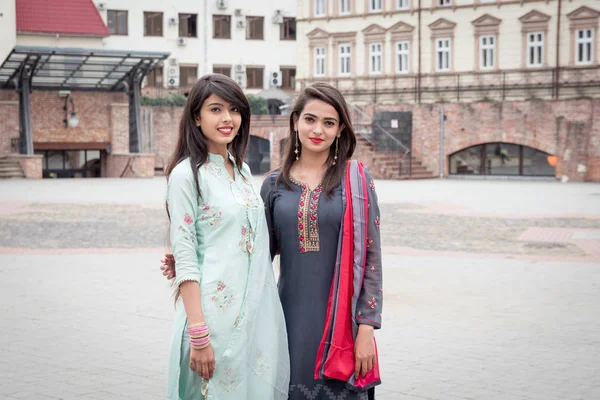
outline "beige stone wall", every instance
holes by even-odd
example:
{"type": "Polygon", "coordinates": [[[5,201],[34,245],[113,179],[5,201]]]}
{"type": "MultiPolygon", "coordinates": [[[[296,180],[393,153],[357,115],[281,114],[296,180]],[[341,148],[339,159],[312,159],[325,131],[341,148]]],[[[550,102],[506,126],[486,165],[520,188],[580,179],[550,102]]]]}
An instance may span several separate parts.
{"type": "MultiPolygon", "coordinates": [[[[557,61],[557,38],[558,0],[531,0],[527,1],[499,0],[488,2],[480,0],[451,0],[451,7],[434,7],[440,0],[422,0],[422,10],[420,14],[421,42],[419,46],[419,14],[417,10],[417,0],[409,0],[410,8],[406,10],[394,10],[395,0],[384,0],[384,11],[379,13],[369,13],[364,0],[352,0],[353,12],[348,16],[338,16],[337,11],[338,0],[327,0],[328,16],[316,18],[311,15],[314,0],[299,0],[298,31],[297,45],[299,55],[297,72],[298,88],[302,80],[314,76],[314,46],[325,46],[327,50],[326,80],[338,76],[338,47],[335,35],[356,33],[356,44],[353,48],[352,71],[358,78],[369,76],[368,68],[370,33],[377,30],[382,32],[379,41],[384,44],[383,53],[384,71],[378,76],[380,89],[410,84],[410,77],[419,71],[419,52],[421,56],[420,72],[426,74],[445,75],[435,71],[435,38],[451,38],[450,73],[471,73],[480,70],[479,43],[479,34],[493,32],[496,36],[496,66],[491,71],[539,70],[541,68],[528,68],[526,61],[526,43],[524,39],[526,32],[545,32],[543,68],[555,68],[557,61]],[[408,75],[397,73],[394,47],[398,40],[410,40],[410,70],[408,75]],[[400,79],[392,83],[393,78],[400,79]]],[[[594,27],[594,66],[598,65],[599,45],[598,23],[600,6],[596,0],[579,0],[575,1],[563,1],[560,20],[560,66],[573,66],[575,43],[574,30],[578,27],[594,27]],[[576,19],[572,13],[584,6],[592,9],[581,13],[576,19]]],[[[348,80],[337,83],[360,89],[370,89],[365,82],[348,80]]],[[[526,78],[514,74],[513,79],[522,80],[526,78]]],[[[452,81],[438,83],[442,86],[452,81]]],[[[551,81],[551,70],[547,78],[551,81]]]]}

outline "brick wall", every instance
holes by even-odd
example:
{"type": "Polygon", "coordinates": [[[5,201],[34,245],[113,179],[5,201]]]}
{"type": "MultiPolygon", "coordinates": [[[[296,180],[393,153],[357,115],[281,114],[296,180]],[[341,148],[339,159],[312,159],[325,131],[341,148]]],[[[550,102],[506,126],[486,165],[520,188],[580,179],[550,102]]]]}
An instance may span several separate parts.
{"type": "Polygon", "coordinates": [[[154,177],[154,154],[144,154],[138,153],[136,154],[111,154],[106,157],[106,160],[103,166],[103,176],[113,178],[149,178],[154,177]]]}
{"type": "MultiPolygon", "coordinates": [[[[564,175],[575,181],[598,180],[600,153],[600,119],[594,117],[600,110],[600,99],[584,99],[580,100],[509,102],[452,103],[443,105],[447,118],[445,122],[444,151],[445,160],[444,173],[448,174],[448,156],[467,147],[489,142],[502,142],[525,145],[558,156],[557,177],[564,175]]],[[[412,151],[434,175],[439,175],[440,127],[440,105],[397,105],[377,106],[377,110],[386,111],[413,111],[413,136],[412,151]]],[[[366,107],[366,112],[373,113],[373,107],[366,107]]]]}
{"type": "MultiPolygon", "coordinates": [[[[63,109],[65,102],[65,97],[60,97],[56,91],[33,91],[31,97],[33,143],[82,143],[86,142],[101,143],[111,143],[115,135],[118,151],[128,150],[128,114],[127,95],[122,93],[90,92],[72,92],[76,112],[79,118],[79,124],[77,128],[65,128],[64,123],[65,113],[63,109]],[[122,110],[115,112],[115,105],[121,106],[122,110]],[[125,134],[125,147],[121,144],[123,134],[125,134]]],[[[0,152],[10,152],[10,139],[19,137],[18,102],[18,94],[13,90],[0,90],[0,152]]],[[[72,109],[69,103],[67,112],[70,114],[72,109]]]]}
{"type": "MultiPolygon", "coordinates": [[[[157,168],[165,167],[174,149],[178,137],[179,123],[183,111],[183,107],[143,107],[147,110],[151,109],[152,117],[152,152],[156,154],[155,164],[157,168]]],[[[251,135],[255,136],[268,140],[273,132],[273,150],[271,156],[271,169],[279,165],[280,141],[287,137],[289,120],[289,116],[276,116],[274,120],[272,116],[261,115],[252,117],[251,128],[251,135]]]]}
{"type": "MultiPolygon", "coordinates": [[[[11,138],[17,138],[19,134],[18,105],[18,100],[7,99],[3,100],[0,100],[0,153],[9,153],[11,149],[11,138]]],[[[4,93],[6,91],[0,91],[0,98],[4,93]]]]}

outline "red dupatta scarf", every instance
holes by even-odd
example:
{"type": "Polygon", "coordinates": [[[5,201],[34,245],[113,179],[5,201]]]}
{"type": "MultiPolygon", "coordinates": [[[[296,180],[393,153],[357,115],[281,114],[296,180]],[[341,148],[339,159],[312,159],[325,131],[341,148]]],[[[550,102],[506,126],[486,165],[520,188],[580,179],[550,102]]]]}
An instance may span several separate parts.
{"type": "Polygon", "coordinates": [[[367,181],[362,164],[356,161],[350,161],[347,166],[343,188],[343,195],[345,207],[340,235],[337,260],[329,297],[325,328],[317,355],[314,375],[315,379],[332,379],[344,381],[349,389],[363,391],[380,384],[379,362],[364,376],[354,379],[355,365],[354,346],[358,330],[358,325],[355,319],[357,304],[363,282],[366,264],[369,200],[368,202],[367,181]]]}

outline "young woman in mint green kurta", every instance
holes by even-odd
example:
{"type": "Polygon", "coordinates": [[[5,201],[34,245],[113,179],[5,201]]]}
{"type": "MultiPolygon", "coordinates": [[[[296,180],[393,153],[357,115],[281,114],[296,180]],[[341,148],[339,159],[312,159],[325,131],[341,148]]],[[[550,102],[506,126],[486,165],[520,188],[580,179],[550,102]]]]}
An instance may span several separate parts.
{"type": "Polygon", "coordinates": [[[236,160],[229,152],[227,161],[220,155],[209,153],[204,163],[193,168],[189,157],[182,160],[170,171],[167,190],[167,204],[171,223],[170,234],[172,249],[176,263],[177,287],[187,281],[199,282],[202,309],[206,323],[210,330],[210,342],[214,351],[215,370],[212,378],[205,380],[190,368],[190,340],[186,329],[188,320],[183,302],[178,300],[169,364],[168,400],[193,400],[287,399],[289,382],[289,357],[284,318],[273,272],[269,248],[269,237],[263,203],[251,182],[252,176],[246,163],[241,170],[234,167],[233,178],[224,163],[236,164],[236,160]]]}

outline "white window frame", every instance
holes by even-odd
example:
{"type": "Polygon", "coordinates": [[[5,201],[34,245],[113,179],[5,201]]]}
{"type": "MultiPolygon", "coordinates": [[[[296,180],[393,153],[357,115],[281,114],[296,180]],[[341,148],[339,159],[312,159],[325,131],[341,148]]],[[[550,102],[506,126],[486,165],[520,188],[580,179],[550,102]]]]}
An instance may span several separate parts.
{"type": "Polygon", "coordinates": [[[351,43],[340,43],[338,47],[338,54],[339,70],[338,72],[340,76],[347,76],[351,75],[352,71],[351,61],[352,59],[352,47],[351,43]]]}
{"type": "Polygon", "coordinates": [[[396,0],[396,9],[399,10],[406,10],[410,8],[410,0],[396,0]]]}
{"type": "Polygon", "coordinates": [[[452,0],[436,0],[439,7],[448,7],[452,5],[452,0]]]}
{"type": "Polygon", "coordinates": [[[316,47],[314,50],[314,77],[324,77],[326,74],[326,47],[316,47]]]}
{"type": "Polygon", "coordinates": [[[497,40],[496,35],[484,35],[479,37],[479,65],[481,70],[493,70],[496,66],[496,53],[497,55],[496,46],[497,40]],[[492,61],[490,66],[489,62],[490,57],[492,61]],[[488,64],[486,65],[485,60],[488,64]],[[490,45],[490,41],[492,42],[490,45]]]}
{"type": "Polygon", "coordinates": [[[398,41],[395,45],[396,52],[395,57],[396,55],[396,74],[406,74],[410,72],[410,41],[398,41]]]}
{"type": "Polygon", "coordinates": [[[545,37],[544,32],[528,32],[527,35],[527,51],[526,55],[528,67],[542,67],[544,63],[544,45],[545,37]],[[532,49],[540,49],[534,53],[534,60],[532,60],[531,53],[532,49]],[[537,39],[541,36],[541,40],[537,39]]]}
{"type": "Polygon", "coordinates": [[[339,11],[339,15],[347,15],[351,14],[352,10],[351,9],[351,0],[337,0],[339,1],[338,5],[339,11]]]}
{"type": "Polygon", "coordinates": [[[381,75],[383,72],[383,43],[381,42],[369,43],[369,75],[381,75]],[[378,69],[375,68],[378,67],[378,69]]]}
{"type": "Polygon", "coordinates": [[[381,12],[383,9],[383,0],[368,0],[369,4],[369,12],[381,12]]]}
{"type": "Polygon", "coordinates": [[[452,45],[451,38],[438,38],[435,42],[435,58],[436,72],[449,72],[451,69],[451,43],[452,45]],[[442,56],[442,60],[440,61],[440,53],[442,56]],[[443,58],[445,53],[446,56],[445,59],[443,58]],[[441,65],[440,62],[445,65],[441,65]]]}
{"type": "Polygon", "coordinates": [[[326,0],[314,0],[314,8],[313,12],[315,17],[321,17],[326,16],[326,0]]]}
{"type": "Polygon", "coordinates": [[[593,63],[594,59],[594,28],[588,28],[586,29],[582,29],[576,30],[575,35],[575,54],[575,65],[589,65],[593,63]],[[585,33],[589,33],[589,36],[581,38],[579,37],[581,32],[585,33]],[[581,57],[584,60],[580,60],[581,57]]]}

